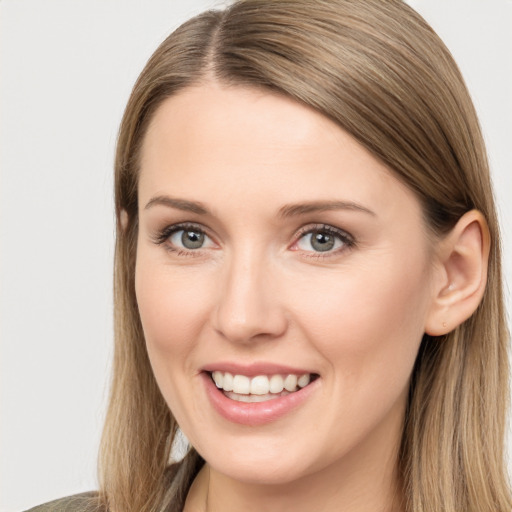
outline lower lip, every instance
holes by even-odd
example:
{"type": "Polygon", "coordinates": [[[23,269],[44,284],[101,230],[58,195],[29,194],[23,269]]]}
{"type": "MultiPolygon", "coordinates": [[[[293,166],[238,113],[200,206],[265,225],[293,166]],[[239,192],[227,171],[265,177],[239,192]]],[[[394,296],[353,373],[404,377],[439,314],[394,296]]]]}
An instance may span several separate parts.
{"type": "Polygon", "coordinates": [[[249,403],[232,400],[225,396],[223,392],[218,389],[208,373],[201,373],[205,386],[206,392],[214,408],[222,417],[231,422],[243,425],[252,426],[262,425],[273,422],[281,418],[300,406],[309,398],[316,388],[320,379],[317,379],[305,387],[297,391],[281,397],[262,402],[249,403]]]}

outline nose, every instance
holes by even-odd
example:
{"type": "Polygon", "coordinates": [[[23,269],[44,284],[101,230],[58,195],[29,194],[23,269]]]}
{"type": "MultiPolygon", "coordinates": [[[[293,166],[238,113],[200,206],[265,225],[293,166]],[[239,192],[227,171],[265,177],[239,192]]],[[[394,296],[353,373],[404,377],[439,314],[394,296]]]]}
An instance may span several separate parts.
{"type": "Polygon", "coordinates": [[[276,283],[274,266],[269,262],[265,263],[263,258],[257,254],[246,252],[246,254],[235,257],[221,269],[222,277],[219,281],[218,301],[213,314],[213,326],[220,335],[231,342],[240,343],[248,343],[265,339],[275,339],[283,335],[287,328],[287,319],[276,283]]]}

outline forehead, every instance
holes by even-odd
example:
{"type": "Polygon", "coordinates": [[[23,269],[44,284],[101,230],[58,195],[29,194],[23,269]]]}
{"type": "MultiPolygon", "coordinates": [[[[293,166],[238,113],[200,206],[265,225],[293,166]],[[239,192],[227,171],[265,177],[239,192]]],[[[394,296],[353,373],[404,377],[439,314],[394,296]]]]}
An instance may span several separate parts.
{"type": "Polygon", "coordinates": [[[164,101],[157,110],[148,128],[142,148],[139,188],[140,202],[144,203],[154,194],[184,195],[193,200],[223,203],[224,199],[238,198],[245,204],[251,204],[259,208],[285,202],[332,199],[372,203],[373,208],[389,207],[399,196],[418,206],[415,197],[385,166],[335,123],[315,110],[284,96],[256,89],[210,84],[188,88],[164,101]]]}

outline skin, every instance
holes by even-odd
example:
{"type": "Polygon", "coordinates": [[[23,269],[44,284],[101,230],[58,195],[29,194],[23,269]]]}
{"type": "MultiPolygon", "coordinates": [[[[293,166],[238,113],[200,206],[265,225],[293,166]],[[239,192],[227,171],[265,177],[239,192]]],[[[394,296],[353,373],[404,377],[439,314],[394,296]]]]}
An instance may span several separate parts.
{"type": "Polygon", "coordinates": [[[388,169],[334,123],[313,110],[281,96],[263,91],[211,83],[189,88],[166,100],[158,109],[144,139],[139,186],[139,230],[136,271],[136,292],[150,360],[161,392],[185,434],[206,462],[190,491],[185,510],[308,511],[400,511],[396,462],[410,375],[423,334],[431,327],[433,311],[439,316],[437,297],[449,276],[438,249],[427,232],[418,200],[388,169]],[[219,361],[276,363],[307,369],[320,375],[313,393],[303,404],[277,420],[260,426],[244,426],[227,421],[214,410],[204,390],[200,368],[219,361]],[[182,248],[180,234],[155,243],[164,228],[183,222],[196,225],[206,233],[205,244],[196,250],[182,248]],[[349,234],[352,244],[337,240],[338,247],[328,252],[316,252],[305,232],[319,226],[332,226],[349,234]],[[284,205],[341,200],[360,206],[280,215],[284,205]],[[201,203],[209,213],[192,212],[150,200],[163,196],[201,203]]]}

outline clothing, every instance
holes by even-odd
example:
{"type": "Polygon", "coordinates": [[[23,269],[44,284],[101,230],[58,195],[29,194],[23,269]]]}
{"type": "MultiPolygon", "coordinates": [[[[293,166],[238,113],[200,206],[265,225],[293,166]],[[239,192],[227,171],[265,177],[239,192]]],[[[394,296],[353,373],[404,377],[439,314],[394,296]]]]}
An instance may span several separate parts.
{"type": "Polygon", "coordinates": [[[97,512],[101,509],[98,508],[98,503],[96,499],[98,493],[92,492],[83,493],[74,495],[59,499],[37,506],[24,512],[97,512]]]}

